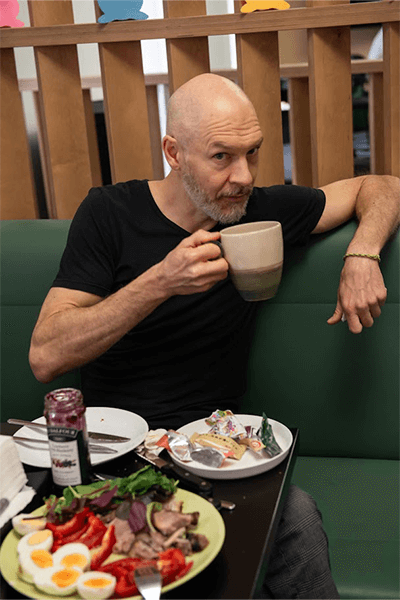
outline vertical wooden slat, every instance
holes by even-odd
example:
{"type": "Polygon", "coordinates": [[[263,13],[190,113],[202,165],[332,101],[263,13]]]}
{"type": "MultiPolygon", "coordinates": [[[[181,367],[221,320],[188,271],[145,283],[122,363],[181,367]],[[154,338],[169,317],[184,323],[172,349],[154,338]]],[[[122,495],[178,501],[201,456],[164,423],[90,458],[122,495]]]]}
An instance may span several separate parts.
{"type": "Polygon", "coordinates": [[[256,181],[257,185],[264,186],[284,183],[283,139],[281,105],[278,32],[263,32],[237,35],[236,40],[239,84],[252,102],[256,110],[265,140],[260,150],[258,175],[256,181]]]}
{"type": "Polygon", "coordinates": [[[312,170],[310,122],[309,90],[308,77],[289,79],[288,85],[289,91],[289,103],[290,105],[289,116],[290,141],[292,161],[292,183],[298,185],[312,186],[312,170]]]}
{"type": "Polygon", "coordinates": [[[400,23],[383,24],[383,108],[385,137],[384,144],[384,173],[400,177],[400,142],[399,138],[400,126],[400,27],[400,23]]]}
{"type": "Polygon", "coordinates": [[[36,218],[38,214],[34,189],[30,152],[26,132],[21,95],[19,91],[14,53],[14,49],[1,49],[0,54],[0,70],[1,74],[0,95],[0,177],[1,219],[25,219],[36,218]]]}
{"type": "MultiPolygon", "coordinates": [[[[147,98],[140,41],[99,44],[99,49],[102,83],[104,95],[104,107],[111,174],[113,183],[134,179],[152,179],[154,175],[153,171],[147,98]]],[[[95,8],[96,18],[102,14],[96,1],[95,8]]]]}
{"type": "MultiPolygon", "coordinates": [[[[350,27],[330,27],[322,29],[308,30],[309,58],[310,120],[311,126],[313,184],[319,186],[341,179],[354,177],[352,105],[351,80],[351,60],[350,27]]],[[[323,6],[328,0],[309,0],[306,6],[323,6]]],[[[337,0],[337,5],[346,3],[350,0],[337,0]]]]}
{"type": "Polygon", "coordinates": [[[95,118],[92,103],[90,89],[83,89],[83,97],[85,113],[85,118],[89,149],[89,155],[91,168],[92,180],[94,186],[102,186],[102,179],[100,159],[96,127],[95,118]]]}
{"type": "MultiPolygon", "coordinates": [[[[49,185],[52,198],[49,203],[50,218],[71,218],[92,184],[87,135],[77,51],[75,44],[59,47],[35,47],[35,57],[39,88],[39,98],[43,123],[44,149],[48,152],[49,176],[49,185]]],[[[44,26],[74,22],[71,0],[29,0],[30,17],[32,26],[44,26]]]]}
{"type": "Polygon", "coordinates": [[[148,111],[149,117],[151,151],[152,155],[153,175],[155,179],[162,179],[164,176],[163,160],[161,140],[159,109],[157,90],[157,85],[148,85],[146,87],[148,111]]]}
{"type": "Polygon", "coordinates": [[[112,182],[124,181],[135,178],[140,179],[151,179],[153,175],[147,102],[140,41],[128,42],[105,43],[99,45],[100,58],[104,96],[104,105],[112,178],[112,182]]]}
{"type": "Polygon", "coordinates": [[[33,95],[36,114],[37,130],[38,141],[42,174],[44,186],[47,211],[50,218],[57,214],[54,196],[51,186],[51,169],[50,158],[46,136],[44,135],[45,127],[45,119],[43,113],[43,105],[40,101],[39,95],[39,91],[34,91],[33,95]]]}
{"type": "MultiPolygon", "coordinates": [[[[182,39],[166,40],[170,94],[187,81],[196,76],[210,71],[210,67],[208,41],[208,37],[193,37],[182,39]]],[[[166,18],[202,15],[206,15],[206,5],[205,0],[164,0],[164,15],[166,18]]]]}
{"type": "Polygon", "coordinates": [[[384,143],[385,137],[383,101],[383,73],[371,73],[369,81],[369,131],[370,153],[370,169],[371,173],[381,175],[385,173],[384,166],[384,143]]]}

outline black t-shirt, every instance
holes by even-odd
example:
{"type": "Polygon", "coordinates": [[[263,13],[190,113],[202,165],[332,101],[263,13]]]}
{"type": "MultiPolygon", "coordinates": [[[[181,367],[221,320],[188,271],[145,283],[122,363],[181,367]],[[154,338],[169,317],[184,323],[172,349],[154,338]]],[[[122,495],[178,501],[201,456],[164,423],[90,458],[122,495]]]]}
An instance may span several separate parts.
{"type": "MultiPolygon", "coordinates": [[[[245,302],[238,293],[229,277],[206,292],[190,295],[171,297],[157,308],[103,355],[81,368],[83,394],[86,406],[110,406],[133,411],[143,416],[152,427],[178,427],[190,421],[206,416],[217,408],[237,410],[246,385],[246,366],[253,319],[257,303],[245,302]]],[[[74,217],[58,274],[52,286],[75,289],[105,297],[115,292],[161,260],[190,233],[168,219],[159,209],[151,194],[147,181],[134,180],[91,190],[74,217]]],[[[274,220],[281,221],[285,246],[306,243],[311,232],[317,224],[325,206],[325,196],[321,190],[297,186],[274,186],[267,188],[255,188],[248,203],[247,212],[240,222],[274,220]]],[[[223,229],[224,225],[218,224],[212,231],[223,229]]]]}

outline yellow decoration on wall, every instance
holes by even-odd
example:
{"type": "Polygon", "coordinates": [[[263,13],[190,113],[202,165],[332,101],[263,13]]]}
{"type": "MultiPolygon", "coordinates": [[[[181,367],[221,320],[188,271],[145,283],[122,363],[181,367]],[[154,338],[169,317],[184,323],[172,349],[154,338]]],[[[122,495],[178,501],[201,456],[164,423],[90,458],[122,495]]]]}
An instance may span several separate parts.
{"type": "Polygon", "coordinates": [[[289,3],[284,0],[246,0],[245,4],[241,8],[241,13],[247,13],[252,12],[258,10],[268,10],[272,9],[283,10],[289,9],[290,7],[289,3]]]}

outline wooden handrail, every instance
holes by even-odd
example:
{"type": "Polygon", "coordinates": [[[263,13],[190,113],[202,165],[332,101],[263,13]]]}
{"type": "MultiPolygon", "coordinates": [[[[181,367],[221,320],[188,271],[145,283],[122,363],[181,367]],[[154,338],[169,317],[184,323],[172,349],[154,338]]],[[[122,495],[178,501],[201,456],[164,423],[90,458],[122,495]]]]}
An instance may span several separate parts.
{"type": "MultiPolygon", "coordinates": [[[[383,60],[375,60],[359,59],[351,61],[352,71],[353,74],[358,74],[383,73],[383,60]]],[[[281,65],[280,70],[281,78],[286,79],[308,77],[308,63],[296,63],[294,64],[285,64],[281,65]]],[[[163,85],[168,85],[168,73],[161,73],[159,74],[153,74],[145,75],[145,82],[146,86],[163,85]]],[[[36,78],[24,78],[19,80],[19,89],[21,92],[26,91],[38,91],[38,83],[36,78]]],[[[82,89],[102,88],[102,81],[100,76],[82,77],[82,89]]],[[[235,80],[237,76],[237,71],[233,69],[229,70],[213,70],[212,72],[230,79],[235,80]]]]}
{"type": "Polygon", "coordinates": [[[6,28],[1,30],[0,48],[57,46],[76,44],[133,41],[153,39],[171,39],[220,35],[322,28],[334,26],[336,27],[380,23],[399,22],[399,0],[389,0],[356,4],[301,8],[294,8],[287,11],[269,11],[244,14],[240,13],[221,15],[212,15],[148,20],[144,21],[128,21],[114,22],[104,25],[98,23],[58,25],[45,27],[6,28]]]}

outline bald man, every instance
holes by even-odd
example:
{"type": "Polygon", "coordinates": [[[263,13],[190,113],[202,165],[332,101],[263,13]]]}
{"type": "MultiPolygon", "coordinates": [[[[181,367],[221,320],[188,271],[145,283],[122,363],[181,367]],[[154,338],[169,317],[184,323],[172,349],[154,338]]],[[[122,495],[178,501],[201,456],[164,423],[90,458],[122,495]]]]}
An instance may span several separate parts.
{"type": "MultiPolygon", "coordinates": [[[[176,428],[193,420],[208,416],[216,407],[237,411],[246,387],[245,376],[255,304],[243,301],[228,278],[228,265],[215,244],[224,225],[262,220],[278,220],[282,225],[285,245],[305,244],[312,233],[324,232],[357,215],[360,224],[347,252],[377,255],[399,222],[399,179],[369,176],[338,182],[316,189],[294,186],[254,187],[259,150],[264,138],[253,106],[241,89],[228,80],[210,73],[192,79],[175,92],[168,103],[167,134],[163,140],[163,150],[171,171],[162,181],[130,181],[91,190],[75,215],[58,275],[44,303],[31,340],[30,361],[34,374],[42,383],[80,366],[85,404],[115,406],[141,414],[153,429],[160,426],[176,428]]],[[[266,598],[338,598],[338,594],[330,574],[325,537],[313,499],[292,486],[285,508],[266,584],[266,598]],[[299,532],[297,546],[290,532],[299,532]],[[312,539],[314,550],[306,549],[312,539]]],[[[335,325],[345,314],[349,329],[355,334],[372,325],[380,313],[387,294],[377,260],[355,256],[346,259],[340,282],[335,313],[328,322],[335,325]]]]}

